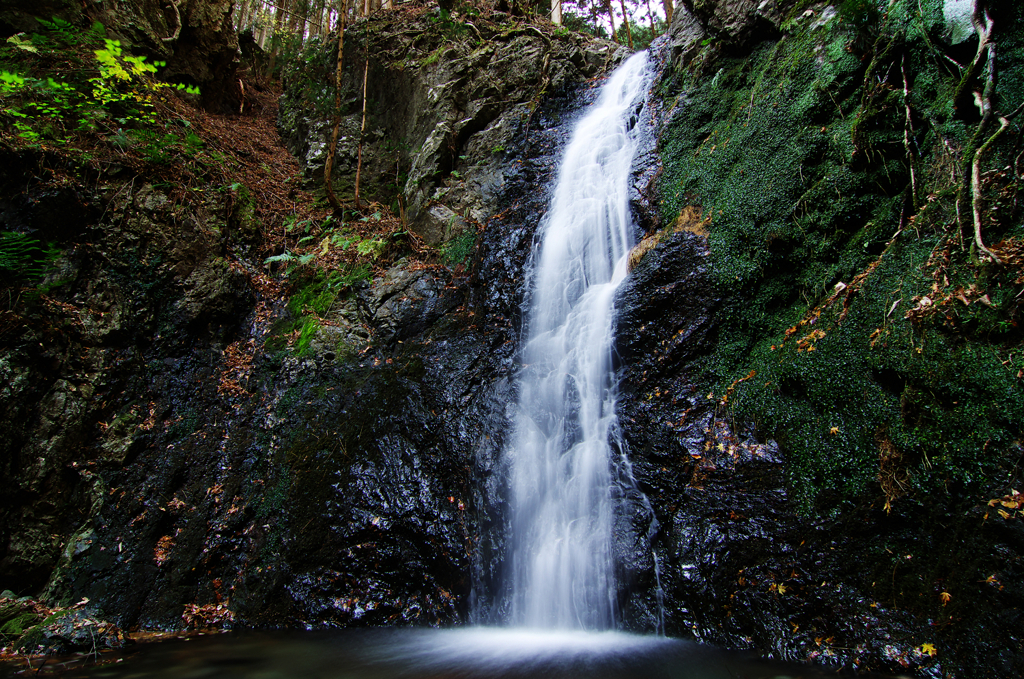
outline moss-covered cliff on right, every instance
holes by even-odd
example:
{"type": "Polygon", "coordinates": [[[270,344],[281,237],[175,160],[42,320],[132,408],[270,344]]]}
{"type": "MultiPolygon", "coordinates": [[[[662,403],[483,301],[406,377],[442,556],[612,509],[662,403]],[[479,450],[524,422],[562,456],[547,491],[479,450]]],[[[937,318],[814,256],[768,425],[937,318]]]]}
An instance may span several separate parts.
{"type": "Polygon", "coordinates": [[[798,3],[781,26],[782,38],[745,47],[739,55],[712,36],[691,60],[673,73],[674,108],[664,132],[663,215],[670,222],[695,207],[706,218],[713,275],[724,302],[717,344],[703,378],[719,399],[735,380],[755,371],[757,376],[736,385],[727,405],[735,418],[756,423],[759,434],[780,441],[790,455],[790,482],[809,509],[864,492],[883,472],[892,478],[882,484],[889,502],[906,493],[971,492],[998,477],[1001,466],[1016,464],[1024,412],[1021,340],[1024,234],[1019,203],[1020,135],[1012,113],[1024,100],[1020,4],[1005,2],[984,9],[991,21],[994,70],[976,37],[951,45],[951,24],[940,2],[893,2],[880,13],[873,3],[848,0],[838,5],[798,3]],[[978,193],[971,188],[974,160],[981,174],[978,193]],[[980,248],[975,238],[974,207],[980,211],[980,248]]]}
{"type": "MultiPolygon", "coordinates": [[[[639,277],[669,289],[652,268],[687,257],[700,261],[711,290],[692,300],[679,296],[651,319],[663,334],[649,365],[662,371],[658,387],[648,377],[625,377],[625,415],[648,418],[634,446],[675,439],[695,462],[680,479],[696,490],[753,449],[778,446],[780,485],[799,525],[843,533],[841,544],[793,534],[792,583],[770,576],[788,638],[804,634],[802,618],[781,594],[795,587],[795,578],[831,562],[836,580],[856,588],[862,604],[902,611],[906,652],[892,651],[888,670],[907,666],[978,677],[1021,670],[1019,625],[1024,594],[1019,584],[1024,504],[1020,491],[1024,413],[1024,251],[1021,120],[1024,97],[1024,6],[1008,0],[958,4],[939,0],[847,0],[843,2],[694,2],[674,20],[671,62],[659,86],[665,103],[661,139],[661,231],[649,237],[661,245],[634,261],[639,277]],[[687,355],[671,353],[677,335],[699,339],[687,355]],[[806,555],[817,540],[820,549],[844,552],[845,564],[826,554],[806,555]],[[674,410],[645,411],[672,392],[674,410]],[[682,375],[691,393],[685,397],[671,375],[682,375]],[[706,314],[678,310],[689,305],[706,305],[706,314]],[[698,431],[689,423],[710,412],[698,431]],[[678,316],[678,327],[669,327],[665,314],[678,316]],[[707,250],[679,256],[679,248],[707,250]]],[[[723,643],[757,645],[735,622],[733,633],[697,635],[723,643]]],[[[697,631],[700,601],[680,602],[692,609],[679,617],[697,631]]],[[[856,666],[856,633],[851,632],[849,649],[834,656],[856,666]]],[[[780,655],[806,658],[810,651],[779,641],[780,655]]],[[[843,645],[823,634],[812,649],[843,645]]],[[[748,578],[730,574],[737,593],[748,578]]],[[[673,521],[671,508],[660,510],[662,524],[673,521]]],[[[645,481],[658,486],[656,469],[645,481]]]]}

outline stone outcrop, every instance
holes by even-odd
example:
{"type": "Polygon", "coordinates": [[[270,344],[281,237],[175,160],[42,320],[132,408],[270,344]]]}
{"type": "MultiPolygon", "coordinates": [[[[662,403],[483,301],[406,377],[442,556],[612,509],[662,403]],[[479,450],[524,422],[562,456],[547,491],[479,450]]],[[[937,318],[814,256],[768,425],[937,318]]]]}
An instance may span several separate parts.
{"type": "Polygon", "coordinates": [[[737,46],[759,42],[767,38],[778,37],[782,22],[796,3],[792,0],[682,0],[679,10],[680,18],[673,17],[673,32],[676,33],[690,23],[689,14],[696,18],[711,35],[737,46]]]}
{"type": "MultiPolygon", "coordinates": [[[[544,97],[560,97],[606,69],[625,53],[616,44],[517,24],[500,14],[480,24],[449,22],[431,12],[394,26],[373,19],[350,26],[346,32],[343,116],[336,159],[337,194],[352,200],[362,121],[362,86],[364,54],[388,53],[403,56],[395,61],[372,59],[367,79],[369,107],[363,141],[362,199],[392,204],[397,212],[399,199],[411,228],[430,245],[438,245],[463,231],[453,218],[480,226],[502,209],[497,200],[502,193],[509,149],[517,144],[516,136],[529,132],[533,110],[544,97]],[[444,29],[457,34],[457,39],[444,38],[444,29]],[[439,21],[443,31],[430,30],[439,21]]],[[[328,84],[333,81],[335,41],[311,43],[308,56],[286,72],[280,122],[290,149],[300,160],[309,186],[321,188],[331,126],[331,101],[328,84]]]]}

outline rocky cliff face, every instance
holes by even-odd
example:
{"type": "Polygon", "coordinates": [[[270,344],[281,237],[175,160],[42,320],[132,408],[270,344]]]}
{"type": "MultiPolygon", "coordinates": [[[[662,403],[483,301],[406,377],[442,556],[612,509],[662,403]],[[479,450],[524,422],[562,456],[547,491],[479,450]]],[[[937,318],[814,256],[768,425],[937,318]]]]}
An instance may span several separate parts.
{"type": "MultiPolygon", "coordinates": [[[[395,212],[404,211],[411,228],[430,245],[439,245],[485,223],[504,208],[499,202],[513,151],[531,127],[533,112],[544,99],[564,97],[586,80],[603,73],[626,53],[613,43],[584,38],[567,32],[542,32],[531,26],[518,24],[505,15],[495,14],[494,21],[458,22],[428,12],[401,23],[365,21],[348,28],[345,45],[341,129],[335,162],[336,194],[351,200],[362,141],[362,200],[392,204],[395,212]],[[364,70],[369,107],[363,132],[362,100],[364,70]]],[[[284,74],[285,86],[280,123],[290,150],[301,162],[308,185],[321,191],[332,119],[337,43],[314,41],[284,74]]]]}
{"type": "MultiPolygon", "coordinates": [[[[634,176],[634,210],[641,241],[619,298],[620,417],[636,484],[624,483],[618,541],[625,626],[648,632],[659,623],[662,599],[666,632],[783,658],[937,676],[1019,675],[1022,533],[1018,462],[1021,454],[1019,136],[1011,126],[981,152],[979,199],[969,183],[972,160],[1000,124],[955,107],[958,90],[984,84],[985,74],[967,69],[978,44],[954,42],[940,3],[894,2],[880,15],[863,4],[694,2],[680,9],[658,57],[664,68],[634,176]],[[984,206],[983,234],[1001,266],[971,251],[973,200],[984,206]]],[[[372,21],[349,27],[337,192],[351,196],[361,123],[362,60],[370,53],[370,109],[363,147],[363,197],[407,212],[409,226],[441,256],[461,249],[446,268],[399,262],[332,306],[302,352],[282,342],[276,323],[291,317],[278,286],[263,270],[251,203],[212,190],[185,206],[166,185],[85,169],[69,180],[46,154],[4,149],[3,227],[32,231],[62,247],[54,288],[31,311],[3,317],[3,473],[15,489],[1,505],[3,587],[91,604],[121,626],[181,627],[183,612],[227,606],[237,625],[332,626],[453,623],[494,619],[506,524],[501,453],[514,384],[526,269],[561,146],[594,78],[617,59],[610,46],[511,23],[452,21],[422,12],[411,26],[372,21]]],[[[279,124],[310,189],[320,185],[330,115],[333,45],[314,44],[287,77],[279,124]]],[[[992,2],[1000,49],[997,110],[1013,111],[1020,99],[1019,9],[992,2]]]]}
{"type": "MultiPolygon", "coordinates": [[[[386,200],[393,172],[417,174],[421,234],[438,242],[461,235],[464,251],[450,268],[401,261],[332,305],[303,351],[289,347],[279,327],[297,314],[286,309],[281,287],[264,273],[255,199],[241,188],[209,186],[184,196],[170,183],[134,180],[126,168],[77,167],[59,191],[53,174],[33,175],[29,168],[53,159],[8,147],[4,199],[5,225],[57,243],[63,253],[39,303],[9,310],[2,366],[6,372],[4,472],[15,490],[4,503],[3,586],[61,603],[90,599],[94,611],[123,627],[179,628],[188,617],[257,626],[448,625],[467,620],[474,581],[481,595],[500,577],[503,472],[499,456],[506,425],[524,274],[549,182],[574,113],[590,96],[586,81],[612,63],[612,46],[513,24],[490,30],[483,50],[420,17],[419,31],[381,21],[350,26],[351,71],[361,77],[359,37],[376,37],[375,54],[409,55],[410,64],[379,63],[363,171],[370,198],[386,200]],[[423,65],[424,79],[414,77],[419,60],[444,52],[445,59],[423,65]],[[507,69],[523,77],[505,85],[497,74],[507,69]],[[486,108],[468,122],[465,106],[486,108]]],[[[320,82],[290,80],[281,120],[314,186],[323,120],[297,115],[320,82]]],[[[352,182],[348,151],[357,149],[350,138],[342,141],[340,177],[352,182]]],[[[240,156],[271,165],[268,149],[246,145],[240,156]]],[[[333,45],[314,45],[325,64],[332,59],[333,45]]],[[[418,194],[409,189],[409,211],[415,214],[418,194]]]]}

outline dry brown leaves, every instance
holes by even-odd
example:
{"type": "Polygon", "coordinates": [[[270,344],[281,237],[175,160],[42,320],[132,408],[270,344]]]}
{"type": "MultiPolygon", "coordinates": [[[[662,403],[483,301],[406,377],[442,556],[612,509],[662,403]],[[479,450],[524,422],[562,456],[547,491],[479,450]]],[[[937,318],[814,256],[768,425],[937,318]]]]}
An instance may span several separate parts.
{"type": "Polygon", "coordinates": [[[170,556],[170,552],[174,545],[174,540],[173,536],[167,535],[159,538],[154,549],[154,559],[157,566],[161,566],[169,560],[170,556]]]}
{"type": "Polygon", "coordinates": [[[989,248],[998,256],[1004,267],[1008,269],[1014,277],[1014,284],[1024,284],[1024,239],[1010,238],[1001,241],[989,248]]]}
{"type": "Polygon", "coordinates": [[[234,614],[225,603],[212,603],[204,605],[186,604],[182,615],[182,619],[187,629],[202,629],[219,628],[234,621],[234,614]]]}
{"type": "Polygon", "coordinates": [[[147,404],[148,410],[148,414],[146,418],[142,423],[138,425],[139,430],[144,431],[148,431],[152,430],[156,423],[156,403],[151,401],[147,404]]]}
{"type": "MultiPolygon", "coordinates": [[[[266,236],[275,233],[286,216],[305,209],[313,204],[312,198],[298,189],[299,165],[286,149],[276,128],[277,103],[280,92],[277,88],[258,92],[253,88],[251,116],[214,115],[197,108],[177,97],[171,96],[157,106],[161,118],[187,121],[191,130],[204,141],[208,169],[214,176],[197,176],[187,164],[176,164],[167,168],[181,187],[207,186],[218,183],[225,186],[235,183],[244,184],[254,198],[255,216],[263,224],[266,236]]],[[[182,190],[182,198],[187,198],[187,192],[182,190]]]]}
{"type": "Polygon", "coordinates": [[[1009,520],[1016,517],[1017,513],[1024,517],[1024,496],[1014,489],[1006,495],[1000,498],[994,498],[988,501],[987,506],[996,508],[996,512],[1005,520],[1009,520]]]}
{"type": "MultiPolygon", "coordinates": [[[[252,369],[252,364],[257,351],[256,340],[252,338],[246,340],[239,340],[229,345],[224,351],[223,366],[217,390],[219,394],[229,396],[248,396],[249,392],[242,384],[242,380],[247,381],[252,369]]],[[[264,313],[269,315],[269,311],[265,309],[264,313]]]]}

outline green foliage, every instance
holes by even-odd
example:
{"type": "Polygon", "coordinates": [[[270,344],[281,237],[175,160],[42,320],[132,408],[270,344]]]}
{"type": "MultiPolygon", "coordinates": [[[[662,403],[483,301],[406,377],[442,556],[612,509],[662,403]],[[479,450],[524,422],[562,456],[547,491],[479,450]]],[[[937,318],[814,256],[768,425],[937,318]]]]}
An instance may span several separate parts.
{"type": "Polygon", "coordinates": [[[9,100],[0,112],[23,139],[34,143],[48,139],[64,141],[68,133],[86,130],[97,130],[101,124],[112,124],[124,128],[149,127],[157,121],[152,97],[161,90],[170,87],[198,95],[198,88],[160,82],[152,78],[163,62],[147,63],[145,57],[132,55],[124,51],[119,41],[102,37],[106,29],[98,23],[84,33],[61,19],[40,22],[47,30],[46,34],[20,35],[7,42],[13,46],[0,51],[0,60],[6,65],[0,71],[0,92],[9,100]],[[85,65],[91,57],[91,67],[67,68],[66,61],[85,65]]]}
{"type": "MultiPolygon", "coordinates": [[[[609,35],[607,29],[600,25],[596,19],[596,15],[587,17],[581,15],[570,11],[563,10],[562,19],[562,26],[559,31],[588,34],[598,38],[609,39],[609,35]]],[[[561,34],[556,31],[556,35],[561,34]]]]}
{"type": "Polygon", "coordinates": [[[453,41],[474,38],[476,35],[469,26],[465,22],[454,19],[449,11],[443,7],[439,7],[438,16],[428,16],[427,21],[436,25],[444,41],[453,41]]]}
{"type": "Polygon", "coordinates": [[[342,270],[333,270],[329,272],[317,271],[298,282],[296,292],[289,298],[288,307],[291,317],[277,323],[267,344],[267,348],[273,351],[285,349],[287,337],[298,332],[291,349],[295,354],[301,356],[307,353],[312,341],[321,327],[321,318],[328,315],[342,296],[349,294],[353,286],[369,278],[371,273],[369,264],[364,262],[345,266],[342,270]]]}
{"type": "Polygon", "coordinates": [[[319,321],[316,317],[310,316],[306,316],[301,319],[299,326],[299,335],[294,347],[295,354],[298,356],[306,355],[312,340],[321,326],[319,321]]]}
{"type": "Polygon", "coordinates": [[[150,162],[158,164],[167,164],[177,157],[194,158],[203,150],[204,144],[201,138],[190,129],[187,121],[181,121],[186,125],[182,135],[175,131],[175,126],[170,123],[164,125],[164,133],[151,129],[130,130],[122,136],[116,134],[110,141],[119,146],[126,140],[130,146],[137,146],[145,158],[150,162]]]}
{"type": "Polygon", "coordinates": [[[0,271],[4,272],[7,281],[18,280],[28,283],[36,281],[44,276],[60,253],[58,249],[51,245],[44,244],[36,239],[21,233],[11,232],[1,232],[0,237],[0,271]]]}
{"type": "Polygon", "coordinates": [[[445,264],[449,266],[453,266],[463,264],[472,253],[476,243],[476,232],[472,230],[466,230],[443,244],[440,249],[442,258],[445,264]]]}
{"type": "MultiPolygon", "coordinates": [[[[264,264],[286,263],[285,277],[291,277],[308,274],[312,270],[316,270],[318,259],[327,255],[332,247],[344,251],[353,246],[359,256],[374,261],[381,256],[389,244],[389,240],[377,235],[372,235],[365,238],[351,231],[345,223],[337,224],[330,217],[319,225],[312,220],[301,220],[294,214],[284,220],[285,231],[289,233],[300,232],[306,234],[296,242],[299,247],[305,246],[305,252],[287,250],[281,254],[268,257],[264,260],[264,264]]],[[[347,281],[341,287],[348,287],[368,276],[369,265],[364,262],[352,267],[348,273],[337,272],[336,281],[347,281]]],[[[381,214],[377,213],[370,217],[362,217],[360,221],[378,220],[381,214]]]]}
{"type": "Polygon", "coordinates": [[[87,30],[83,31],[73,24],[56,16],[50,21],[36,16],[37,23],[47,31],[43,34],[31,34],[31,40],[35,46],[46,49],[57,49],[82,45],[97,45],[104,40],[106,32],[105,26],[96,20],[87,30]]]}
{"type": "Polygon", "coordinates": [[[378,237],[373,237],[361,240],[356,244],[357,252],[362,256],[368,257],[373,260],[378,259],[383,252],[387,245],[387,241],[378,237]]]}
{"type": "Polygon", "coordinates": [[[839,17],[846,23],[858,31],[872,31],[876,32],[880,17],[877,0],[844,0],[839,6],[838,11],[839,17]]]}
{"type": "Polygon", "coordinates": [[[630,20],[628,34],[625,23],[619,24],[616,28],[616,35],[620,44],[627,45],[630,34],[632,38],[633,48],[638,51],[647,49],[655,38],[665,33],[668,27],[663,20],[656,21],[654,31],[650,24],[643,24],[630,20]]]}
{"type": "Polygon", "coordinates": [[[30,606],[13,601],[7,600],[9,603],[0,607],[0,637],[5,646],[17,640],[29,629],[40,622],[42,617],[33,611],[30,606]]]}
{"type": "Polygon", "coordinates": [[[444,50],[444,46],[440,46],[421,61],[421,66],[429,66],[438,63],[440,60],[441,55],[444,50]]]}

